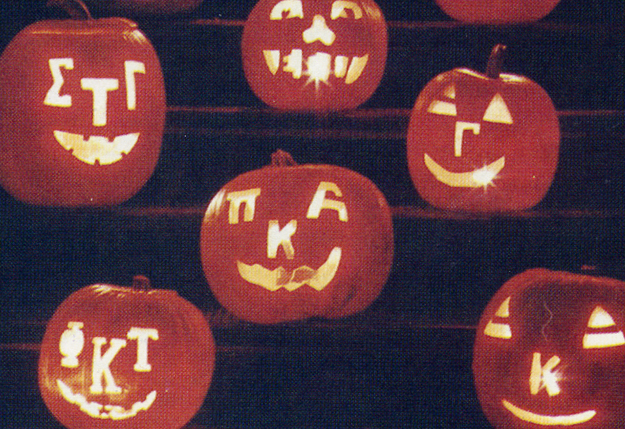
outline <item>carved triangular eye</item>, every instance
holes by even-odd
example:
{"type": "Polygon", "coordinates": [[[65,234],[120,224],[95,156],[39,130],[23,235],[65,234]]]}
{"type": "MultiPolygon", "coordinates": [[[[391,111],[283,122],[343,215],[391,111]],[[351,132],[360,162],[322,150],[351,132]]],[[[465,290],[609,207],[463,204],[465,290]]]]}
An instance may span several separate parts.
{"type": "Polygon", "coordinates": [[[456,92],[455,85],[449,85],[445,90],[443,93],[444,96],[450,99],[455,100],[456,96],[456,92]]]}
{"type": "MultiPolygon", "coordinates": [[[[438,100],[434,100],[429,106],[427,110],[430,113],[441,115],[450,116],[457,116],[457,112],[455,103],[446,101],[438,100]]],[[[443,92],[443,96],[448,99],[455,100],[456,94],[455,85],[448,85],[443,92]]]]}
{"type": "Polygon", "coordinates": [[[583,349],[614,347],[624,345],[625,345],[625,337],[622,331],[616,329],[616,325],[611,315],[599,305],[593,311],[589,319],[588,324],[589,332],[586,333],[583,338],[583,349]],[[604,328],[611,328],[614,327],[614,330],[607,330],[604,328]]]}
{"type": "Polygon", "coordinates": [[[507,124],[512,124],[513,122],[511,115],[507,106],[500,94],[496,94],[491,101],[484,114],[483,120],[489,122],[507,124]]]}
{"type": "Polygon", "coordinates": [[[454,103],[446,102],[447,101],[434,100],[430,105],[427,110],[430,113],[441,115],[450,116],[457,116],[456,106],[454,103]]]}
{"type": "MultiPolygon", "coordinates": [[[[495,338],[506,339],[510,339],[512,336],[510,325],[506,323],[501,323],[495,322],[491,319],[488,323],[484,331],[485,335],[495,338]]],[[[509,306],[511,297],[508,297],[500,306],[495,314],[495,317],[505,319],[509,318],[510,314],[509,310],[509,306]]]]}
{"type": "Polygon", "coordinates": [[[272,10],[270,14],[270,20],[279,20],[283,19],[283,14],[288,12],[286,18],[303,18],[303,8],[301,0],[282,0],[275,5],[272,10]]]}

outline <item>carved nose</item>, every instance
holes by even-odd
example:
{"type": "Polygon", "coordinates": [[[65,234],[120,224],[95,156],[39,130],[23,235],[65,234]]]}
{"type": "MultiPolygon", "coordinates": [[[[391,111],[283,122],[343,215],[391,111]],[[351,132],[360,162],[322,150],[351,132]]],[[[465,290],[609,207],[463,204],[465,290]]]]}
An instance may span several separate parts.
{"type": "Polygon", "coordinates": [[[304,42],[308,44],[312,43],[316,41],[321,41],[324,45],[329,46],[333,43],[336,37],[334,32],[327,26],[324,18],[320,15],[314,15],[311,27],[303,32],[303,38],[304,42]]]}

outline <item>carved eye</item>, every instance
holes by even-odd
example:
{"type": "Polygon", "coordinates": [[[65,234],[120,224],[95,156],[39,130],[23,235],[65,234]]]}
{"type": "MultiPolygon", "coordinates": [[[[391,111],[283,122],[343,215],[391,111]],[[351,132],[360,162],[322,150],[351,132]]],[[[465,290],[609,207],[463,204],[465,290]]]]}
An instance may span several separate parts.
{"type": "Polygon", "coordinates": [[[331,19],[335,20],[339,18],[349,18],[347,10],[351,10],[353,15],[354,19],[361,19],[363,15],[362,9],[360,7],[357,3],[350,1],[338,0],[333,3],[331,13],[331,19]]]}
{"type": "MultiPolygon", "coordinates": [[[[455,103],[447,101],[439,100],[434,100],[430,105],[427,110],[429,113],[448,116],[457,116],[457,112],[455,103]]],[[[450,85],[444,90],[443,94],[447,99],[455,100],[455,85],[450,85]]]]}
{"type": "Polygon", "coordinates": [[[512,336],[510,325],[506,323],[499,322],[494,322],[495,318],[501,319],[505,319],[509,318],[509,305],[511,297],[508,297],[500,306],[495,314],[495,317],[489,321],[484,331],[485,335],[495,338],[506,339],[510,339],[512,336]]]}
{"type": "Polygon", "coordinates": [[[496,94],[491,101],[484,114],[483,120],[489,122],[507,124],[512,124],[513,122],[511,115],[505,102],[500,94],[496,94]]]}
{"type": "Polygon", "coordinates": [[[593,311],[588,322],[588,330],[583,338],[583,348],[585,349],[614,347],[618,346],[625,345],[625,337],[622,331],[616,329],[616,325],[611,315],[599,305],[593,311]]]}
{"type": "Polygon", "coordinates": [[[286,15],[285,19],[296,18],[303,19],[303,8],[301,0],[282,0],[275,5],[272,10],[270,14],[270,20],[279,20],[283,19],[285,13],[286,15]]]}

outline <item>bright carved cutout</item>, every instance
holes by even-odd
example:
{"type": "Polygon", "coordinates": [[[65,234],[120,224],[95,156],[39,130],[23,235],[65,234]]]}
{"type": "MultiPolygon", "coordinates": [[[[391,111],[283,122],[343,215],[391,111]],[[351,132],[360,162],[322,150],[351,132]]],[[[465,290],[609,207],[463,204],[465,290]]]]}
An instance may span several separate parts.
{"type": "Polygon", "coordinates": [[[625,336],[621,330],[608,332],[599,329],[606,328],[611,328],[616,326],[616,325],[612,317],[601,306],[597,306],[594,310],[590,317],[588,324],[589,332],[586,333],[583,338],[583,348],[586,349],[602,348],[615,347],[625,345],[625,336]]]}
{"type": "MultiPolygon", "coordinates": [[[[485,188],[494,184],[496,178],[505,166],[505,155],[496,160],[475,170],[466,172],[451,172],[437,162],[428,154],[424,152],[424,161],[427,168],[440,182],[452,187],[473,188],[485,188]]],[[[484,112],[483,121],[511,125],[513,121],[508,108],[500,93],[495,95],[484,112]]],[[[455,128],[454,141],[454,157],[461,157],[465,132],[469,132],[476,136],[480,134],[482,124],[457,120],[455,128]]],[[[441,100],[433,100],[427,110],[431,114],[457,117],[457,111],[455,103],[441,100]]],[[[443,94],[451,99],[455,99],[455,89],[452,85],[443,94]]]]}
{"type": "MultiPolygon", "coordinates": [[[[91,342],[93,344],[91,377],[92,383],[89,389],[91,394],[100,395],[104,394],[114,396],[124,394],[123,389],[117,385],[111,366],[117,355],[128,346],[128,341],[136,341],[136,362],[134,366],[134,372],[149,372],[153,369],[148,360],[149,340],[155,341],[159,339],[158,330],[147,328],[132,327],[128,332],[125,339],[115,338],[94,337],[91,342]],[[108,348],[104,349],[108,343],[108,348]]],[[[107,404],[87,400],[84,395],[74,392],[71,387],[61,379],[56,380],[61,395],[68,403],[77,405],[82,412],[94,418],[117,420],[127,419],[135,416],[141,411],[147,411],[156,400],[157,392],[152,390],[142,401],[135,402],[128,410],[119,405],[107,404]]],[[[83,322],[71,321],[59,340],[59,351],[62,356],[61,366],[68,368],[77,368],[84,348],[83,322]]]]}
{"type": "MultiPolygon", "coordinates": [[[[108,165],[113,164],[121,160],[123,156],[131,152],[140,138],[141,132],[130,133],[109,138],[105,136],[93,135],[86,139],[84,135],[62,130],[54,130],[53,134],[56,141],[65,149],[71,152],[73,156],[81,161],[91,165],[108,165]]],[[[81,78],[81,90],[90,92],[92,99],[92,126],[97,127],[105,127],[108,122],[108,98],[110,93],[119,89],[119,80],[114,78],[81,78]]],[[[52,80],[52,84],[46,94],[43,104],[49,106],[67,108],[73,107],[73,95],[64,93],[63,88],[65,81],[64,73],[74,70],[75,63],[73,58],[53,58],[48,61],[52,80]]],[[[124,69],[126,96],[126,107],[129,112],[137,109],[137,97],[136,74],[146,74],[145,63],[138,61],[124,61],[124,69]]]]}
{"type": "MultiPolygon", "coordinates": [[[[345,84],[352,84],[359,78],[366,66],[368,59],[368,55],[350,58],[342,55],[337,55],[334,59],[334,67],[332,63],[332,55],[324,52],[318,52],[304,59],[302,49],[292,49],[289,54],[284,54],[284,71],[291,73],[294,79],[299,79],[308,75],[308,83],[313,81],[317,87],[321,81],[326,83],[331,75],[345,79],[345,84]]],[[[330,46],[336,41],[336,35],[327,24],[325,18],[321,15],[315,15],[309,28],[303,31],[302,38],[305,44],[311,44],[319,42],[326,46],[330,46]]],[[[286,19],[297,18],[304,19],[303,7],[300,0],[283,0],[275,5],[270,14],[270,20],[281,20],[286,12],[286,19]]],[[[363,11],[357,3],[350,1],[335,1],[332,6],[331,19],[348,18],[347,10],[351,10],[353,19],[357,20],[363,18],[363,11]]],[[[263,50],[263,55],[270,72],[275,75],[279,71],[282,52],[278,50],[263,50]]]]}
{"type": "MultiPolygon", "coordinates": [[[[340,265],[342,253],[341,247],[334,247],[330,252],[325,262],[316,269],[304,265],[289,271],[281,266],[272,270],[266,268],[260,264],[249,265],[241,261],[236,262],[239,275],[247,281],[270,291],[276,291],[283,288],[288,291],[294,291],[302,286],[307,285],[318,291],[323,290],[334,278],[340,265]]],[[[322,210],[332,210],[336,212],[338,219],[342,222],[348,222],[348,213],[346,205],[342,201],[326,197],[329,191],[336,197],[342,197],[342,192],[334,182],[320,182],[308,208],[306,215],[306,219],[318,219],[322,210]]],[[[283,251],[287,259],[294,259],[296,251],[291,240],[297,230],[297,220],[293,219],[281,227],[278,220],[272,220],[268,221],[267,238],[267,258],[274,259],[278,256],[279,248],[283,251]]],[[[230,192],[226,195],[226,199],[229,203],[229,224],[238,224],[242,209],[244,222],[250,222],[254,219],[256,200],[261,194],[260,189],[254,188],[246,190],[230,192]]]]}
{"type": "MultiPolygon", "coordinates": [[[[508,323],[495,322],[491,319],[484,330],[484,334],[492,338],[509,339],[512,337],[512,334],[510,326],[508,323]]],[[[509,318],[509,305],[511,297],[508,297],[501,305],[495,314],[495,316],[500,318],[505,319],[509,318]]]]}

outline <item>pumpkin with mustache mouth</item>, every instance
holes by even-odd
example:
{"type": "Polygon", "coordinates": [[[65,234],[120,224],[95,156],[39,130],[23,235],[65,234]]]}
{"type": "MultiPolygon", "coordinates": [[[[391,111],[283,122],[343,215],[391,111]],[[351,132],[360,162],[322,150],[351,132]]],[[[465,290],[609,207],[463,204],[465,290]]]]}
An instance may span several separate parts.
{"type": "Polygon", "coordinates": [[[348,169],[327,165],[296,165],[288,153],[277,151],[270,166],[243,174],[225,185],[214,197],[208,207],[201,228],[201,256],[204,273],[212,291],[221,304],[233,314],[245,320],[258,323],[275,323],[319,316],[334,318],[350,315],[365,309],[380,293],[390,270],[393,256],[393,231],[390,210],[382,193],[366,178],[348,169]]]}
{"type": "Polygon", "coordinates": [[[289,110],[320,111],[351,109],[365,102],[377,88],[384,71],[387,52],[387,31],[385,19],[379,7],[371,0],[260,0],[249,15],[244,28],[241,46],[245,75],[252,90],[259,98],[272,107],[289,110]]]}
{"type": "Polygon", "coordinates": [[[417,99],[411,115],[407,137],[407,157],[412,180],[419,194],[431,205],[442,209],[489,212],[520,210],[532,207],[542,200],[551,184],[557,167],[560,135],[558,117],[550,98],[540,86],[526,77],[500,72],[505,46],[498,45],[493,49],[485,74],[465,68],[455,69],[441,74],[428,83],[417,99]]]}

